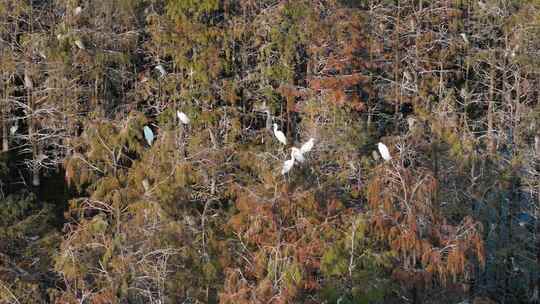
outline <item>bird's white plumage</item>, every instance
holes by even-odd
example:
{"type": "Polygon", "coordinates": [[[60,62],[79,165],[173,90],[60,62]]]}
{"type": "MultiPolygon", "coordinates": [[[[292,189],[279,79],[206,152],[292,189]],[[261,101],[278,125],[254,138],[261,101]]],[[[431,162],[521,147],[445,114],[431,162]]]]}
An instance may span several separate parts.
{"type": "Polygon", "coordinates": [[[148,126],[144,126],[143,131],[144,131],[144,135],[146,140],[151,147],[152,144],[154,139],[154,135],[152,131],[148,126]]]}
{"type": "Polygon", "coordinates": [[[188,116],[184,113],[180,111],[177,111],[177,116],[179,120],[181,123],[186,125],[190,123],[190,120],[188,116]]]}
{"type": "Polygon", "coordinates": [[[294,158],[290,158],[292,159],[285,161],[282,168],[281,173],[283,175],[289,172],[292,168],[294,164],[294,158]]]}
{"type": "Polygon", "coordinates": [[[388,161],[392,159],[392,158],[386,145],[380,142],[378,144],[378,149],[382,157],[385,161],[388,161]]]}
{"type": "Polygon", "coordinates": [[[275,123],[274,122],[273,128],[274,134],[277,139],[283,144],[285,145],[287,144],[287,140],[283,132],[279,130],[278,129],[278,125],[275,123]]]}
{"type": "Polygon", "coordinates": [[[301,163],[303,163],[305,159],[301,150],[295,147],[292,147],[291,150],[291,155],[293,159],[301,163]]]}
{"type": "Polygon", "coordinates": [[[82,11],[82,8],[79,6],[75,8],[74,13],[75,15],[79,15],[82,11]]]}
{"type": "Polygon", "coordinates": [[[307,153],[311,151],[311,150],[314,146],[314,138],[310,138],[308,141],[301,146],[300,151],[302,153],[307,153]]]}
{"type": "Polygon", "coordinates": [[[166,75],[167,73],[164,67],[162,67],[164,66],[160,64],[156,66],[155,69],[157,69],[162,77],[166,75]]]}
{"type": "Polygon", "coordinates": [[[79,39],[78,39],[74,41],[75,44],[79,49],[84,50],[85,48],[85,46],[83,42],[79,39]]]}

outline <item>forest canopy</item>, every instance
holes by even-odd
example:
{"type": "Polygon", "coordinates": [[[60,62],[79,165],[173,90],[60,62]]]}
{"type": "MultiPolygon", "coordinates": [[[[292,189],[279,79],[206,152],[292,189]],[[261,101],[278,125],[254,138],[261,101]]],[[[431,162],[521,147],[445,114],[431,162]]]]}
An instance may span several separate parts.
{"type": "Polygon", "coordinates": [[[540,283],[540,4],[539,0],[293,0],[0,0],[0,304],[7,303],[340,303],[539,303],[540,283]]]}

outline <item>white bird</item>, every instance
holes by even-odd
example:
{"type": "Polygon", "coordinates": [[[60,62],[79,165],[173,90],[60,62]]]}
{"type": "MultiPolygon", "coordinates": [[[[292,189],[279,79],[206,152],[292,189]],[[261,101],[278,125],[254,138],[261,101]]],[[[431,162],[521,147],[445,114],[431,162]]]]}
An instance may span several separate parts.
{"type": "Polygon", "coordinates": [[[160,64],[156,66],[155,69],[157,69],[161,75],[161,77],[165,76],[167,73],[164,67],[162,67],[164,66],[160,64]]]}
{"type": "Polygon", "coordinates": [[[293,156],[291,159],[284,162],[283,167],[281,171],[281,174],[284,175],[289,172],[292,168],[293,167],[295,158],[293,156]]]}
{"type": "Polygon", "coordinates": [[[152,144],[154,139],[154,135],[152,131],[148,126],[144,126],[143,131],[144,131],[144,135],[146,140],[151,147],[152,144]]]}
{"type": "Polygon", "coordinates": [[[189,118],[186,114],[182,112],[177,110],[177,116],[181,123],[186,125],[190,123],[190,119],[189,118]]]}
{"type": "Polygon", "coordinates": [[[382,157],[385,161],[388,161],[392,159],[392,157],[391,157],[388,149],[386,145],[380,142],[378,144],[378,149],[382,157]]]}
{"type": "Polygon", "coordinates": [[[301,150],[295,147],[292,147],[291,155],[293,159],[300,162],[301,163],[303,163],[305,159],[301,150]]]}
{"type": "Polygon", "coordinates": [[[82,11],[82,8],[79,6],[75,8],[74,12],[75,16],[79,15],[82,11]]]}
{"type": "Polygon", "coordinates": [[[12,126],[10,128],[10,134],[13,135],[17,132],[19,126],[18,125],[18,121],[16,121],[16,123],[12,126]]]}
{"type": "Polygon", "coordinates": [[[273,125],[274,136],[275,135],[279,142],[280,142],[285,145],[287,144],[287,140],[283,132],[279,130],[278,131],[278,126],[275,122],[273,125]]]}
{"type": "Polygon", "coordinates": [[[310,152],[314,146],[314,138],[310,138],[308,141],[301,146],[300,151],[302,154],[310,152]]]}
{"type": "Polygon", "coordinates": [[[77,47],[82,50],[86,49],[85,48],[85,45],[84,44],[80,39],[76,39],[74,42],[77,47]]]}

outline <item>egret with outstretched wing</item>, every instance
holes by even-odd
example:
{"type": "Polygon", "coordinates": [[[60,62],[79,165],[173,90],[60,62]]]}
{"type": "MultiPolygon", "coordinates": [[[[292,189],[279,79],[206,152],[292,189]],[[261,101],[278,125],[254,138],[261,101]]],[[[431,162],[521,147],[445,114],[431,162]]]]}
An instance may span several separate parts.
{"type": "Polygon", "coordinates": [[[311,150],[314,146],[314,138],[310,138],[308,141],[301,146],[300,150],[302,154],[310,152],[311,150]]]}

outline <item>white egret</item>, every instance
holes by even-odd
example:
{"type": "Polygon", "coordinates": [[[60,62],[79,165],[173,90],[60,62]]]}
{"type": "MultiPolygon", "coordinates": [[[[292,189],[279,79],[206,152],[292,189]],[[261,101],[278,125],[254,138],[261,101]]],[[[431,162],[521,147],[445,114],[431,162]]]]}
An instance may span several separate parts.
{"type": "Polygon", "coordinates": [[[148,126],[144,126],[143,131],[144,131],[144,135],[146,140],[151,147],[152,144],[154,139],[154,135],[152,131],[148,126]]]}
{"type": "Polygon", "coordinates": [[[84,44],[80,39],[76,39],[74,42],[77,47],[82,50],[86,49],[85,48],[85,45],[84,44]]]}
{"type": "Polygon", "coordinates": [[[306,160],[305,159],[301,150],[295,147],[292,147],[291,155],[293,159],[302,163],[306,160]]]}
{"type": "Polygon", "coordinates": [[[279,140],[278,141],[285,145],[287,144],[287,140],[283,132],[279,130],[278,131],[278,126],[275,122],[273,125],[273,129],[275,137],[279,140]]]}
{"type": "Polygon", "coordinates": [[[82,11],[82,8],[79,6],[75,8],[74,13],[75,16],[79,15],[82,11]]]}
{"type": "Polygon", "coordinates": [[[293,156],[291,159],[284,162],[283,167],[281,171],[281,174],[284,175],[289,172],[292,168],[293,167],[295,158],[293,156]]]}
{"type": "Polygon", "coordinates": [[[157,69],[159,72],[161,76],[162,77],[166,75],[167,73],[164,67],[162,67],[164,66],[160,64],[156,66],[155,69],[157,69]]]}
{"type": "Polygon", "coordinates": [[[310,138],[308,141],[301,146],[300,151],[302,154],[310,152],[314,146],[314,138],[310,138]]]}
{"type": "Polygon", "coordinates": [[[386,145],[380,142],[378,144],[378,149],[382,157],[385,161],[388,161],[392,159],[392,158],[386,145]]]}
{"type": "Polygon", "coordinates": [[[190,123],[190,119],[189,118],[186,114],[182,112],[177,110],[177,116],[181,123],[186,125],[190,123]]]}

